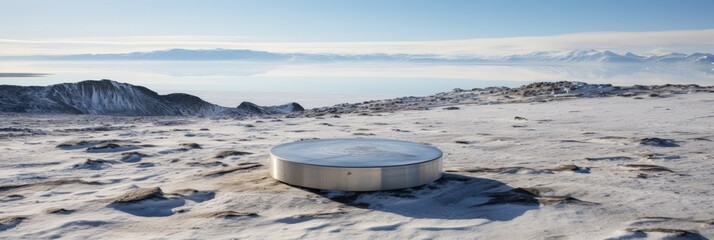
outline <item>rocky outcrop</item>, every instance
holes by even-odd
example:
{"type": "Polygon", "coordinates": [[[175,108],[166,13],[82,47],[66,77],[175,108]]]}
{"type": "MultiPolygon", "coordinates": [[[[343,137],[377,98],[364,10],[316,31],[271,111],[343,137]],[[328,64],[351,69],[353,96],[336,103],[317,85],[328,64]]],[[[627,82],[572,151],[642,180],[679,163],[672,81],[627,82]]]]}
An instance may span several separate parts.
{"type": "Polygon", "coordinates": [[[155,116],[160,115],[183,116],[246,115],[257,114],[280,114],[303,110],[298,103],[290,103],[285,105],[265,107],[249,103],[244,104],[249,107],[230,108],[212,104],[192,95],[180,93],[161,95],[147,88],[109,80],[89,80],[76,83],[67,83],[52,85],[44,87],[32,86],[26,87],[22,86],[0,85],[0,112],[43,113],[108,115],[143,116],[155,116]]]}
{"type": "Polygon", "coordinates": [[[390,99],[366,101],[361,103],[343,104],[327,107],[316,108],[300,112],[290,113],[288,117],[335,115],[337,114],[356,113],[366,114],[404,110],[425,110],[439,107],[440,108],[461,104],[490,104],[513,103],[543,102],[579,98],[586,98],[615,96],[640,98],[647,97],[666,97],[670,95],[700,92],[714,92],[714,86],[684,85],[675,85],[671,84],[646,86],[641,85],[627,86],[614,86],[610,84],[590,84],[582,82],[562,81],[558,82],[535,82],[517,88],[499,87],[477,88],[468,90],[462,89],[455,89],[449,92],[444,92],[429,96],[419,97],[410,96],[390,99]]]}

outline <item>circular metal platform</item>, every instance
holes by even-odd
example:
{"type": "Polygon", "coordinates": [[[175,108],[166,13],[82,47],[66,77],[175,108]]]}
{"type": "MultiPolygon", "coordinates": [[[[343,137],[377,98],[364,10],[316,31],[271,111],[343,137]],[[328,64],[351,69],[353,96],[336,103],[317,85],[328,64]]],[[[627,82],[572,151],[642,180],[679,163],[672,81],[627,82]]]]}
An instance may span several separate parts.
{"type": "Polygon", "coordinates": [[[272,148],[270,154],[271,158],[270,163],[272,177],[280,181],[288,184],[310,188],[347,191],[372,191],[398,189],[423,185],[434,181],[440,178],[442,174],[442,153],[439,149],[429,145],[396,140],[361,138],[341,138],[337,139],[325,139],[307,140],[282,144],[272,148]]]}

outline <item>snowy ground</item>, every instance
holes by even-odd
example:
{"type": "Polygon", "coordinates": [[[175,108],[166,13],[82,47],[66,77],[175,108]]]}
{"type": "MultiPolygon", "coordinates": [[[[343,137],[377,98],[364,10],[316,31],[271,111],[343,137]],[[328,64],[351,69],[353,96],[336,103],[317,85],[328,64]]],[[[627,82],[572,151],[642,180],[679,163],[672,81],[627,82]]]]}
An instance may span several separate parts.
{"type": "Polygon", "coordinates": [[[232,119],[119,117],[27,115],[1,115],[0,120],[0,239],[76,238],[137,239],[160,238],[172,239],[201,238],[295,239],[300,238],[333,239],[422,239],[439,238],[492,239],[613,239],[681,237],[691,239],[714,239],[714,93],[697,93],[638,99],[630,97],[590,98],[551,102],[486,105],[458,105],[456,110],[437,109],[368,114],[344,114],[339,117],[260,119],[236,120],[232,119]],[[426,186],[397,191],[362,193],[327,192],[289,186],[275,181],[268,175],[268,150],[277,144],[305,138],[370,137],[408,140],[432,144],[445,151],[444,167],[447,171],[442,179],[426,186]]]}

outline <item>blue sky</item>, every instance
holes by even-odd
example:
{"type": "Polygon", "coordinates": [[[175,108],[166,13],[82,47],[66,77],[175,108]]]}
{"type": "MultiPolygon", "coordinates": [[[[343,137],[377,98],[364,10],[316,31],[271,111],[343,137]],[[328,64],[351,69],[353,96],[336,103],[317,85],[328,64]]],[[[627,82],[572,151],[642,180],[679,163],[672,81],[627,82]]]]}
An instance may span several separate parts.
{"type": "Polygon", "coordinates": [[[0,0],[0,39],[35,39],[125,36],[237,36],[256,41],[415,41],[551,35],[570,33],[606,31],[659,31],[705,29],[714,28],[714,1],[704,0],[627,0],[617,1],[567,0],[517,1],[513,0],[485,1],[363,0],[346,1],[332,0],[304,1],[278,0],[244,1],[126,0],[118,1],[96,0],[0,0]]]}
{"type": "Polygon", "coordinates": [[[630,51],[641,54],[675,52],[714,51],[714,0],[621,0],[617,1],[569,0],[428,1],[420,0],[357,0],[351,1],[329,0],[258,0],[250,1],[206,0],[202,1],[172,0],[0,0],[0,55],[62,54],[71,53],[100,53],[157,50],[171,48],[241,48],[282,52],[296,51],[307,52],[362,53],[368,52],[497,55],[543,50],[608,49],[623,52],[630,51]]]}

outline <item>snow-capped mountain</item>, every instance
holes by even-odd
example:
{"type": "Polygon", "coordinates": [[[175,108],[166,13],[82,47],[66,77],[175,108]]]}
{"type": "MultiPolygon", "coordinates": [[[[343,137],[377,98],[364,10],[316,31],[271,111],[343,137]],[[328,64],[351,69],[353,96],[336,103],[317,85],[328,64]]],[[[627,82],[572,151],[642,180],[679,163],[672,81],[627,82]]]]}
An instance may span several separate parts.
{"type": "Polygon", "coordinates": [[[257,109],[244,109],[219,106],[205,101],[195,96],[179,93],[161,95],[144,87],[107,80],[94,81],[90,80],[76,83],[65,83],[42,87],[36,86],[22,86],[0,85],[0,112],[51,113],[142,116],[165,115],[200,116],[227,115],[274,114],[287,113],[304,110],[296,103],[270,107],[263,107],[255,105],[257,109]]]}
{"type": "Polygon", "coordinates": [[[653,56],[646,59],[650,62],[671,63],[679,63],[683,62],[694,63],[699,63],[710,64],[714,63],[714,55],[711,54],[699,53],[688,54],[690,55],[679,53],[673,53],[660,56],[653,56]]]}
{"type": "Polygon", "coordinates": [[[99,61],[105,60],[120,61],[232,61],[308,62],[341,62],[345,61],[400,62],[455,62],[478,63],[551,63],[555,64],[562,63],[679,63],[710,64],[714,63],[714,55],[706,53],[694,53],[690,54],[672,53],[664,55],[646,56],[637,55],[632,53],[619,54],[608,50],[597,50],[593,49],[587,50],[561,51],[539,51],[526,54],[512,55],[501,57],[447,56],[428,54],[386,54],[382,53],[362,54],[324,54],[302,53],[277,53],[262,51],[235,49],[207,49],[201,50],[179,49],[172,49],[159,51],[110,54],[85,54],[50,56],[0,56],[0,59],[13,60],[76,60],[99,61]]]}
{"type": "Polygon", "coordinates": [[[151,61],[315,61],[319,62],[332,61],[408,61],[433,60],[435,55],[383,54],[379,53],[371,54],[345,55],[347,54],[319,54],[297,53],[276,53],[270,52],[239,49],[205,49],[201,50],[181,49],[170,49],[157,51],[108,54],[83,54],[48,56],[34,56],[20,57],[20,59],[39,60],[101,60],[124,61],[134,61],[138,60],[151,61]]]}
{"type": "Polygon", "coordinates": [[[629,52],[623,55],[607,50],[592,50],[558,51],[543,51],[520,55],[512,55],[504,57],[499,61],[504,62],[529,63],[535,62],[564,63],[581,63],[586,62],[609,63],[685,63],[712,64],[714,61],[714,55],[702,53],[685,54],[679,53],[672,53],[664,55],[647,57],[634,54],[629,52]]]}
{"type": "Polygon", "coordinates": [[[586,50],[577,50],[575,51],[553,51],[535,52],[523,55],[513,55],[502,58],[506,62],[622,62],[640,62],[645,58],[631,53],[620,55],[610,51],[586,50]]]}
{"type": "Polygon", "coordinates": [[[115,54],[82,54],[72,55],[50,56],[40,56],[40,59],[57,60],[139,60],[160,61],[165,60],[170,61],[209,60],[241,60],[264,61],[275,61],[288,60],[292,57],[284,54],[259,51],[236,49],[220,49],[200,50],[178,49],[144,52],[121,53],[115,54]]]}

